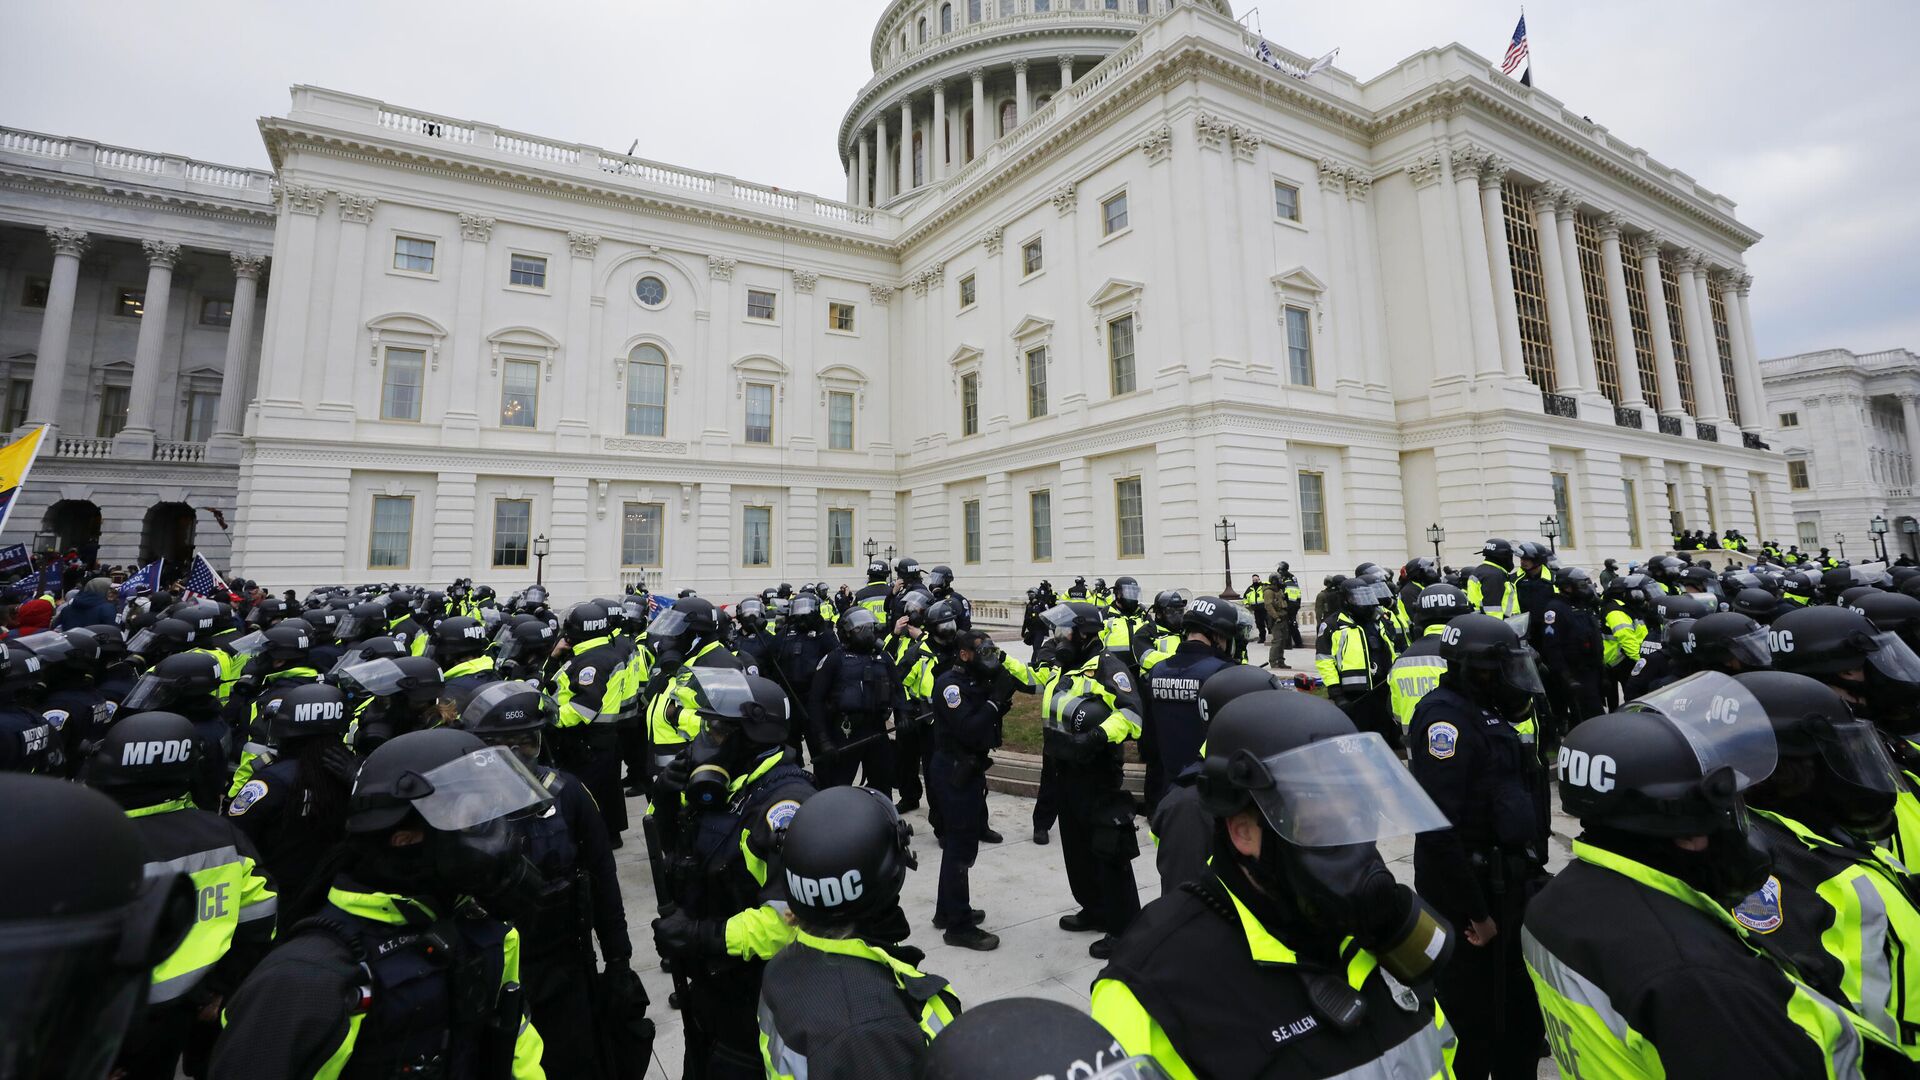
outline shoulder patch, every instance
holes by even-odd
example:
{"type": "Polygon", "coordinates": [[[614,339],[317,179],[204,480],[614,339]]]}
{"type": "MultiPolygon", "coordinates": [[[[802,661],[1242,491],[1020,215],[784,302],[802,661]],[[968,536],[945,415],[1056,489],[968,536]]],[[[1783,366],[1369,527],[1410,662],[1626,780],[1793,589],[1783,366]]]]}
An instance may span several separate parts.
{"type": "Polygon", "coordinates": [[[796,813],[800,805],[799,801],[790,799],[777,802],[766,811],[765,819],[768,826],[776,832],[784,831],[796,813]]]}
{"type": "Polygon", "coordinates": [[[943,699],[949,709],[957,709],[961,706],[962,697],[960,689],[954,684],[948,684],[943,691],[943,699]]]}
{"type": "Polygon", "coordinates": [[[268,793],[270,787],[261,779],[250,779],[233,798],[227,810],[229,816],[242,816],[260,799],[268,793]]]}
{"type": "Polygon", "coordinates": [[[51,709],[43,711],[42,717],[53,730],[61,731],[70,718],[70,714],[67,710],[51,709]]]}
{"type": "Polygon", "coordinates": [[[1131,693],[1133,689],[1129,675],[1125,671],[1114,673],[1113,680],[1115,685],[1120,691],[1131,693]]]}
{"type": "Polygon", "coordinates": [[[574,681],[581,686],[592,686],[597,674],[595,667],[590,665],[582,668],[575,674],[574,681]]]}
{"type": "Polygon", "coordinates": [[[1732,913],[1738,922],[1748,930],[1764,935],[1776,931],[1784,922],[1781,898],[1782,892],[1779,877],[1770,875],[1762,886],[1733,908],[1732,913]]]}
{"type": "Polygon", "coordinates": [[[757,676],[760,674],[757,664],[753,663],[746,663],[744,669],[747,674],[757,676]]]}
{"type": "Polygon", "coordinates": [[[1630,677],[1635,676],[1639,676],[1643,671],[1647,663],[1645,658],[1636,661],[1630,672],[1630,677]]]}
{"type": "Polygon", "coordinates": [[[1437,760],[1445,760],[1455,756],[1457,750],[1458,730],[1456,726],[1447,722],[1435,722],[1428,729],[1427,743],[1429,755],[1437,760]]]}
{"type": "Polygon", "coordinates": [[[1552,626],[1556,620],[1556,612],[1550,609],[1543,612],[1543,621],[1548,626],[1552,626]]]}

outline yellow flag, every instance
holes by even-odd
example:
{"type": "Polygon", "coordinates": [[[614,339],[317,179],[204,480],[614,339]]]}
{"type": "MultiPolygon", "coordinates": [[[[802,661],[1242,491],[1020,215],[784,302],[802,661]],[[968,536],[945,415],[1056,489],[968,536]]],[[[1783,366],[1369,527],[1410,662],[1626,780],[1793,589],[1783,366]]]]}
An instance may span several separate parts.
{"type": "Polygon", "coordinates": [[[12,508],[25,482],[39,451],[47,427],[42,427],[0,449],[0,533],[3,533],[12,508]]]}

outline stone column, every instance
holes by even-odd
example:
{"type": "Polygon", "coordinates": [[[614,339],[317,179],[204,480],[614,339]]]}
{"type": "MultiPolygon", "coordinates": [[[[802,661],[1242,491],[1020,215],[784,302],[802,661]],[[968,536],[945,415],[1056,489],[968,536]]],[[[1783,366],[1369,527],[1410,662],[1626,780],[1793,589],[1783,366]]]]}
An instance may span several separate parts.
{"type": "Polygon", "coordinates": [[[1567,294],[1576,369],[1580,376],[1582,388],[1597,395],[1600,391],[1585,295],[1584,279],[1580,269],[1575,220],[1579,204],[1578,198],[1569,190],[1562,194],[1558,207],[1558,225],[1563,266],[1563,278],[1567,294]]]}
{"type": "Polygon", "coordinates": [[[900,116],[898,191],[902,195],[914,189],[912,162],[912,142],[914,134],[914,122],[911,98],[902,97],[899,104],[900,116]]]}
{"type": "Polygon", "coordinates": [[[874,205],[882,205],[893,196],[893,184],[895,175],[888,162],[887,120],[883,109],[876,118],[875,127],[874,205]]]}
{"type": "Polygon", "coordinates": [[[246,374],[252,355],[253,324],[257,305],[258,282],[265,262],[265,256],[235,251],[229,253],[236,279],[233,311],[225,353],[215,434],[208,442],[209,460],[235,462],[239,461],[240,437],[244,423],[246,374]]]}
{"type": "Polygon", "coordinates": [[[987,135],[989,128],[986,121],[987,108],[984,86],[985,68],[974,68],[970,72],[972,95],[973,119],[973,144],[975,156],[983,154],[989,142],[987,135]]]}
{"type": "Polygon", "coordinates": [[[858,193],[858,178],[856,173],[857,163],[854,154],[850,152],[848,161],[846,165],[847,177],[847,188],[845,202],[855,205],[858,193]]]}
{"type": "Polygon", "coordinates": [[[1563,395],[1575,395],[1582,389],[1572,329],[1572,319],[1558,224],[1558,203],[1566,191],[1557,184],[1545,183],[1534,190],[1531,200],[1540,252],[1548,309],[1550,338],[1554,353],[1557,388],[1556,392],[1563,395]]]}
{"type": "MultiPolygon", "coordinates": [[[[477,446],[482,409],[480,387],[483,380],[497,396],[497,381],[483,379],[481,372],[486,284],[486,254],[495,218],[463,212],[458,219],[462,237],[455,288],[456,316],[446,355],[452,364],[445,378],[449,385],[442,422],[443,438],[449,445],[477,446]]],[[[498,426],[498,397],[489,406],[496,411],[488,426],[498,426]]],[[[430,420],[431,407],[422,407],[422,422],[430,420]]],[[[436,374],[430,368],[426,376],[430,387],[436,374]]],[[[434,396],[429,388],[427,406],[434,396]]]]}
{"type": "Polygon", "coordinates": [[[1711,424],[1728,421],[1716,341],[1712,329],[1711,317],[1704,300],[1705,290],[1701,280],[1705,254],[1691,249],[1684,253],[1677,267],[1683,318],[1687,332],[1697,401],[1703,415],[1698,418],[1711,424]]]}
{"type": "Polygon", "coordinates": [[[1359,290],[1360,339],[1365,353],[1363,367],[1368,387],[1385,393],[1390,381],[1388,360],[1382,338],[1384,318],[1379,281],[1377,253],[1371,228],[1372,220],[1368,203],[1372,178],[1357,171],[1350,171],[1346,185],[1347,205],[1359,290]]]}
{"type": "Polygon", "coordinates": [[[934,83],[933,92],[932,127],[932,148],[930,154],[930,178],[936,182],[946,178],[947,146],[947,114],[944,81],[934,83]]]}
{"type": "Polygon", "coordinates": [[[1027,78],[1028,60],[1022,58],[1014,61],[1013,68],[1015,75],[1016,109],[1016,124],[1024,124],[1030,113],[1030,96],[1027,78]]]}
{"type": "Polygon", "coordinates": [[[1608,213],[1602,220],[1600,231],[1603,267],[1609,296],[1609,322],[1615,345],[1616,364],[1620,373],[1622,407],[1643,410],[1646,405],[1627,300],[1621,239],[1622,221],[1618,214],[1608,213]]]}
{"type": "Polygon", "coordinates": [[[1753,374],[1754,370],[1751,353],[1738,319],[1737,277],[1730,274],[1715,274],[1712,286],[1718,293],[1727,316],[1729,339],[1733,360],[1737,399],[1743,420],[1741,427],[1745,432],[1759,432],[1764,426],[1765,401],[1760,384],[1753,374]]]}
{"type": "MultiPolygon", "coordinates": [[[[1760,356],[1754,336],[1748,298],[1753,280],[1750,275],[1742,274],[1735,277],[1734,284],[1738,306],[1737,313],[1729,310],[1729,316],[1743,341],[1748,362],[1746,370],[1747,380],[1753,387],[1764,409],[1766,402],[1764,386],[1759,367],[1760,356]]],[[[1756,422],[1756,429],[1765,427],[1763,422],[1756,422]]],[[[1915,468],[1920,468],[1920,458],[1915,459],[1915,468]]]]}
{"type": "Polygon", "coordinates": [[[856,204],[862,206],[870,206],[874,204],[871,153],[872,140],[870,135],[863,133],[858,141],[857,183],[856,204]]]}
{"type": "Polygon", "coordinates": [[[1463,282],[1467,296],[1471,332],[1469,336],[1475,355],[1461,375],[1496,376],[1503,372],[1493,294],[1494,279],[1488,272],[1489,262],[1479,189],[1479,173],[1489,156],[1473,146],[1452,150],[1451,163],[1456,209],[1461,223],[1462,251],[1465,264],[1463,282]]]}
{"type": "Polygon", "coordinates": [[[335,193],[340,222],[333,271],[331,329],[321,356],[323,367],[318,411],[343,424],[355,419],[354,386],[358,366],[347,359],[356,355],[364,317],[360,300],[366,279],[365,266],[369,227],[378,199],[372,196],[341,191],[335,193]]]}
{"type": "Polygon", "coordinates": [[[144,240],[142,245],[149,262],[142,317],[137,339],[127,425],[115,439],[115,456],[150,459],[155,441],[155,414],[159,390],[161,355],[169,310],[173,268],[180,255],[180,244],[163,240],[144,240]]]}
{"type": "MultiPolygon", "coordinates": [[[[274,311],[266,326],[268,338],[262,345],[262,360],[256,395],[263,412],[275,412],[285,417],[304,416],[301,385],[309,364],[325,364],[324,350],[316,348],[310,335],[308,305],[289,302],[274,311]]],[[[330,193],[326,189],[288,184],[281,189],[279,224],[276,233],[275,286],[289,297],[307,298],[316,288],[318,218],[330,193]]]]}
{"type": "Polygon", "coordinates": [[[1916,469],[1920,469],[1920,407],[1916,407],[1920,396],[1913,393],[1901,393],[1897,395],[1901,405],[1905,435],[1910,459],[1916,469]]]}
{"type": "Polygon", "coordinates": [[[1506,232],[1502,190],[1509,163],[1498,155],[1488,155],[1480,177],[1482,220],[1485,229],[1488,269],[1491,274],[1494,308],[1501,361],[1505,373],[1512,378],[1525,379],[1523,356],[1518,322],[1517,305],[1512,276],[1511,255],[1506,232]]]}
{"type": "Polygon", "coordinates": [[[1660,415],[1677,418],[1686,415],[1681,397],[1660,266],[1661,236],[1656,233],[1648,233],[1637,240],[1636,251],[1641,263],[1648,318],[1653,340],[1657,377],[1662,405],[1660,415]]]}
{"type": "MultiPolygon", "coordinates": [[[[1420,228],[1420,247],[1424,273],[1427,324],[1436,388],[1471,377],[1473,369],[1473,326],[1460,327],[1455,320],[1468,306],[1469,283],[1463,277],[1486,279],[1484,255],[1478,272],[1462,275],[1453,261],[1466,246],[1451,241],[1446,206],[1445,178],[1449,164],[1457,173],[1473,171],[1464,152],[1435,149],[1415,158],[1407,167],[1408,178],[1414,189],[1420,228]]],[[[1446,404],[1435,404],[1435,412],[1451,408],[1446,404]]],[[[1479,213],[1476,195],[1474,222],[1479,213]]]]}
{"type": "Polygon", "coordinates": [[[90,240],[85,231],[50,225],[45,231],[54,250],[47,302],[43,313],[26,426],[57,424],[60,400],[64,384],[81,256],[90,240]]]}
{"type": "Polygon", "coordinates": [[[593,269],[601,237],[595,234],[570,231],[567,235],[570,253],[570,273],[568,282],[566,335],[557,362],[561,370],[561,412],[557,427],[559,446],[583,452],[589,444],[594,410],[590,404],[593,386],[604,378],[604,370],[596,360],[597,336],[593,331],[593,269]]]}
{"type": "MultiPolygon", "coordinates": [[[[1353,262],[1355,252],[1348,215],[1338,211],[1345,202],[1347,168],[1327,157],[1317,163],[1330,278],[1327,303],[1334,330],[1331,368],[1336,389],[1360,390],[1365,382],[1364,348],[1356,315],[1360,304],[1359,285],[1353,262]]],[[[1217,285],[1212,289],[1218,305],[1224,300],[1230,308],[1229,291],[1217,285]]],[[[1203,162],[1211,162],[1217,155],[1202,154],[1203,162]]],[[[1216,314],[1216,321],[1224,326],[1227,321],[1216,314]]]]}
{"type": "Polygon", "coordinates": [[[1073,56],[1069,54],[1060,54],[1057,58],[1060,70],[1061,80],[1061,91],[1063,92],[1072,85],[1074,60],[1073,56]]]}

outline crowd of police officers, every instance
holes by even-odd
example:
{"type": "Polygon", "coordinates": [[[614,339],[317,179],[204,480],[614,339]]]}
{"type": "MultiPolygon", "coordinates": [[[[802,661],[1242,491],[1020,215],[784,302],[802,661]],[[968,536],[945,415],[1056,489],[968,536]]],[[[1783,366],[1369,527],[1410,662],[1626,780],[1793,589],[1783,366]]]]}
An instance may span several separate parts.
{"type": "Polygon", "coordinates": [[[0,642],[0,858],[15,876],[0,910],[0,1076],[618,1078],[645,1075],[654,1035],[614,864],[637,795],[658,908],[645,914],[685,1027],[687,1077],[1532,1077],[1548,1053],[1565,1077],[1920,1075],[1920,818],[1920,568],[1787,563],[1770,549],[1745,570],[1668,554],[1590,574],[1538,544],[1488,540],[1479,565],[1456,571],[1425,558],[1328,577],[1312,600],[1315,674],[1283,672],[1308,600],[1286,563],[1236,597],[1145,591],[1131,576],[1029,591],[1019,659],[978,628],[949,568],[873,561],[861,590],[782,586],[731,604],[639,594],[553,607],[539,586],[505,598],[463,579],[444,591],[391,585],[316,590],[303,601],[134,598],[114,622],[0,642]],[[956,948],[994,950],[968,872],[989,842],[985,773],[1018,696],[1038,704],[1044,753],[1033,840],[1058,843],[1076,910],[1058,920],[1106,964],[1091,986],[1092,1018],[1047,1001],[994,1002],[966,1012],[946,979],[926,972],[898,897],[916,858],[905,813],[925,801],[940,860],[934,927],[956,948]],[[1550,779],[1580,830],[1564,869],[1551,874],[1550,779]],[[1160,895],[1142,909],[1134,872],[1145,809],[1160,895]],[[1412,886],[1394,878],[1379,843],[1412,835],[1412,886]],[[1143,801],[1122,782],[1130,753],[1144,765],[1143,801]]]}

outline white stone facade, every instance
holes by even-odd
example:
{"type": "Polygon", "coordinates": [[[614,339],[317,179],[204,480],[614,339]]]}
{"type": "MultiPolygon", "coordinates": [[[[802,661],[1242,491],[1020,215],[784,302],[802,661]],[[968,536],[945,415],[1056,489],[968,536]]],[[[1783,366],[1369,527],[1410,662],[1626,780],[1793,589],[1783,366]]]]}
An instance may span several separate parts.
{"type": "Polygon", "coordinates": [[[1221,580],[1213,521],[1235,521],[1237,580],[1284,559],[1310,576],[1427,551],[1428,524],[1447,529],[1446,561],[1462,562],[1489,533],[1529,539],[1549,514],[1572,519],[1559,547],[1573,560],[1642,553],[1662,545],[1670,525],[1787,532],[1784,461],[1758,447],[1761,404],[1740,254],[1757,239],[1730,203],[1456,45],[1424,52],[1366,83],[1332,70],[1301,82],[1255,59],[1255,41],[1211,3],[1119,11],[1033,11],[1034,0],[951,5],[963,25],[920,46],[916,21],[943,4],[901,1],[882,14],[872,81],[841,126],[850,201],[833,201],[305,86],[263,129],[282,188],[260,389],[248,417],[236,559],[253,577],[289,585],[359,579],[531,581],[538,570],[564,595],[606,591],[642,576],[726,598],[778,580],[858,581],[864,541],[953,567],[972,596],[1015,596],[1035,578],[1135,574],[1150,588],[1221,580]],[[1015,127],[956,142],[956,98],[995,110],[1011,77],[1015,127]],[[877,146],[883,120],[898,147],[902,100],[923,147],[951,147],[915,174],[877,146]],[[552,539],[545,567],[514,565],[529,532],[552,539]]]}
{"type": "Polygon", "coordinates": [[[1864,354],[1833,349],[1764,360],[1761,365],[1768,402],[1768,440],[1788,459],[1788,486],[1794,523],[1792,533],[1779,536],[1782,543],[1798,543],[1804,551],[1827,545],[1837,555],[1842,542],[1854,560],[1874,555],[1870,522],[1878,515],[1888,522],[1887,544],[1896,559],[1902,552],[1920,559],[1920,499],[1915,496],[1914,467],[1920,460],[1920,355],[1902,348],[1864,354]]]}
{"type": "Polygon", "coordinates": [[[96,550],[105,563],[129,563],[198,550],[224,566],[236,507],[241,429],[260,355],[260,324],[274,216],[270,174],[0,127],[0,380],[4,380],[5,428],[16,433],[44,423],[55,429],[9,522],[6,541],[96,550]]]}

